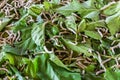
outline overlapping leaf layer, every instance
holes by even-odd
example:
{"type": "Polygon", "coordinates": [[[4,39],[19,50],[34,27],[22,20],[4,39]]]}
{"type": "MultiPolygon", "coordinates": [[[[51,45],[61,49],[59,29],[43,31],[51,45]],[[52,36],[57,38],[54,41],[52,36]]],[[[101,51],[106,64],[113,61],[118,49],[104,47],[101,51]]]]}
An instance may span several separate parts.
{"type": "Polygon", "coordinates": [[[0,3],[0,80],[11,80],[120,80],[120,54],[119,56],[120,50],[120,1],[114,0],[42,0],[2,0],[0,3]]]}

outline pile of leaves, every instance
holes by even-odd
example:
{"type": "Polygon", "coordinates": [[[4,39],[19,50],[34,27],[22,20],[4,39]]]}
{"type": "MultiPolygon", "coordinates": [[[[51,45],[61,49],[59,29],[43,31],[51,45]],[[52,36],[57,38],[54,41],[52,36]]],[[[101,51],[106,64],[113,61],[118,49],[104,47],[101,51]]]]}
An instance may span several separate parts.
{"type": "Polygon", "coordinates": [[[2,0],[0,3],[0,79],[3,80],[119,80],[120,78],[120,54],[119,56],[120,50],[120,1],[114,0],[39,0],[2,0]]]}

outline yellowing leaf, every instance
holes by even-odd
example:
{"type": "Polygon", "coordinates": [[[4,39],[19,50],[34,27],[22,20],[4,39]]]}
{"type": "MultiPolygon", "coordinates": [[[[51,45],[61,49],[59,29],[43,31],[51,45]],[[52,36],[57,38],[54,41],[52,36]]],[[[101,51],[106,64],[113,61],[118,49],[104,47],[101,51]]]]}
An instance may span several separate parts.
{"type": "Polygon", "coordinates": [[[87,31],[86,29],[85,34],[86,35],[94,39],[100,40],[101,38],[100,34],[98,32],[92,31],[87,31]]]}
{"type": "Polygon", "coordinates": [[[85,19],[83,19],[78,26],[78,32],[83,32],[86,28],[86,23],[85,19]]]}
{"type": "Polygon", "coordinates": [[[65,47],[66,45],[67,49],[71,50],[77,53],[78,54],[84,53],[84,55],[89,56],[93,55],[88,51],[91,49],[91,48],[87,46],[81,44],[77,45],[68,40],[61,38],[61,40],[65,47]]]}

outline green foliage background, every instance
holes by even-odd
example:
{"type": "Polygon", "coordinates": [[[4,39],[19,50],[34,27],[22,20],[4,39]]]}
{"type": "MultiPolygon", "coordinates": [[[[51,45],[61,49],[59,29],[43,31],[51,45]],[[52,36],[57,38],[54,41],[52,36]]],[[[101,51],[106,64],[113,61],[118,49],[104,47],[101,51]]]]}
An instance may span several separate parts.
{"type": "Polygon", "coordinates": [[[10,80],[120,80],[120,54],[119,56],[120,50],[120,1],[114,0],[51,0],[49,1],[45,0],[41,1],[23,0],[2,0],[0,3],[0,78],[1,80],[5,79],[10,80]]]}

